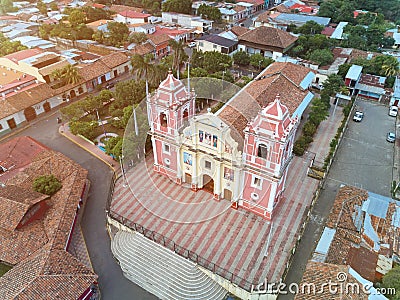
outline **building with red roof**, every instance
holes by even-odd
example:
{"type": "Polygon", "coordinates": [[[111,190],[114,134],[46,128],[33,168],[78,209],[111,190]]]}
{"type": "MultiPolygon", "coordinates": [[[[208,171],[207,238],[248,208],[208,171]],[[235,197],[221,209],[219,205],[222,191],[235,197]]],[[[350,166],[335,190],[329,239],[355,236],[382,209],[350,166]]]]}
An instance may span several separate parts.
{"type": "Polygon", "coordinates": [[[132,10],[124,10],[126,11],[119,12],[114,19],[114,21],[119,22],[126,24],[132,24],[147,23],[149,20],[150,14],[146,14],[132,10]]]}
{"type": "Polygon", "coordinates": [[[154,169],[157,173],[165,175],[179,184],[189,184],[194,191],[201,189],[211,192],[216,200],[225,199],[231,201],[234,208],[242,207],[271,221],[274,209],[283,198],[286,176],[292,154],[294,138],[299,118],[314,96],[308,91],[315,74],[306,67],[289,63],[273,63],[243,90],[230,99],[218,112],[195,115],[195,99],[198,93],[200,98],[207,91],[196,90],[196,95],[170,73],[147,103],[151,130],[154,159],[154,169]]]}

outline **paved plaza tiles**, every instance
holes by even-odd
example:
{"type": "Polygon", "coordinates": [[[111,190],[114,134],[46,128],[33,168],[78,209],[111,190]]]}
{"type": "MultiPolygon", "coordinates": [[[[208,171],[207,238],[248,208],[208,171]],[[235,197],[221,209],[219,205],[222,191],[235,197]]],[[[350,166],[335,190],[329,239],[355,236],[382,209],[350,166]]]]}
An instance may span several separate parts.
{"type": "Polygon", "coordinates": [[[187,249],[201,258],[211,262],[220,269],[225,270],[239,278],[247,278],[241,282],[236,280],[237,284],[248,290],[251,284],[263,283],[266,278],[269,282],[277,282],[281,278],[286,267],[293,248],[299,236],[299,230],[303,222],[318,184],[317,180],[307,177],[307,170],[311,158],[306,155],[302,157],[293,157],[288,175],[283,201],[281,201],[271,222],[242,209],[236,210],[230,207],[230,202],[226,200],[217,201],[212,199],[212,195],[202,190],[195,192],[184,186],[178,185],[166,177],[155,173],[152,168],[152,162],[151,158],[127,172],[126,177],[127,185],[122,176],[116,183],[110,210],[110,216],[118,221],[124,220],[124,224],[133,229],[133,223],[139,224],[149,230],[156,232],[170,240],[180,247],[187,249]]]}

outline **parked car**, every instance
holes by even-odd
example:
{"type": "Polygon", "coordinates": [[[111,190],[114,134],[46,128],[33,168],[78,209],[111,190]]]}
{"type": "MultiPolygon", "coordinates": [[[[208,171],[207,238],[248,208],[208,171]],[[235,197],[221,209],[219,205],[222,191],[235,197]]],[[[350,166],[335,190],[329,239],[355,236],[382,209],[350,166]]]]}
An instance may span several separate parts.
{"type": "Polygon", "coordinates": [[[357,122],[361,122],[363,118],[364,114],[363,112],[357,111],[356,111],[353,117],[353,121],[357,122]]]}
{"type": "Polygon", "coordinates": [[[395,133],[391,132],[390,131],[387,135],[387,136],[386,140],[391,143],[394,143],[396,139],[396,137],[395,133]]]}
{"type": "Polygon", "coordinates": [[[105,89],[109,90],[110,89],[114,87],[115,86],[115,82],[109,82],[111,83],[107,83],[105,87],[105,89]]]}
{"type": "Polygon", "coordinates": [[[316,89],[320,91],[324,88],[322,84],[318,83],[313,83],[312,86],[312,88],[316,89]]]}
{"type": "Polygon", "coordinates": [[[396,117],[398,113],[398,107],[396,106],[391,106],[389,109],[389,114],[388,112],[389,116],[391,116],[396,117]]]}
{"type": "Polygon", "coordinates": [[[189,48],[193,48],[196,47],[196,42],[190,42],[188,45],[189,48]]]}

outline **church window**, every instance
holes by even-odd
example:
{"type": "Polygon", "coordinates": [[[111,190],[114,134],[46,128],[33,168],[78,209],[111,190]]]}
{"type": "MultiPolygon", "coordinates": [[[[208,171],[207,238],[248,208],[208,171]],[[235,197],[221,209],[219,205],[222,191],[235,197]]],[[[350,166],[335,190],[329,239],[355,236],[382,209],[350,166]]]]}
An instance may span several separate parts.
{"type": "Polygon", "coordinates": [[[252,182],[252,186],[254,187],[261,188],[262,184],[262,179],[258,177],[254,176],[253,175],[252,182]]]}
{"type": "Polygon", "coordinates": [[[169,155],[170,151],[170,145],[166,144],[163,144],[163,151],[164,153],[168,153],[169,155]]]}
{"type": "Polygon", "coordinates": [[[164,161],[165,167],[169,168],[170,166],[170,160],[167,158],[165,158],[164,161]]]}
{"type": "Polygon", "coordinates": [[[263,158],[263,159],[267,159],[268,149],[267,151],[267,146],[264,144],[259,144],[257,150],[257,156],[263,158]]]}
{"type": "Polygon", "coordinates": [[[167,121],[167,117],[165,113],[161,113],[160,116],[160,125],[163,127],[167,127],[168,125],[167,121]]]}
{"type": "Polygon", "coordinates": [[[183,119],[186,120],[187,119],[189,114],[188,113],[188,109],[186,108],[183,112],[183,119]]]}
{"type": "Polygon", "coordinates": [[[211,162],[209,161],[205,161],[205,168],[207,169],[211,169],[211,162]]]}

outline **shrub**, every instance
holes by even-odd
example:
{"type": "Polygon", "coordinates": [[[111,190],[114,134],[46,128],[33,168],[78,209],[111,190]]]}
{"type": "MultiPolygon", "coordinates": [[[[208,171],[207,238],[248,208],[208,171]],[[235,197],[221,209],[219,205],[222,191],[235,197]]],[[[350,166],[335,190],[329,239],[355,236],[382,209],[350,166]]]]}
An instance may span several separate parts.
{"type": "Polygon", "coordinates": [[[316,125],[309,121],[305,123],[303,129],[303,134],[307,136],[312,137],[315,133],[317,129],[316,125]]]}
{"type": "Polygon", "coordinates": [[[43,175],[36,178],[33,183],[33,189],[38,192],[44,194],[49,195],[53,195],[62,188],[62,185],[60,181],[53,175],[43,175]]]}
{"type": "Polygon", "coordinates": [[[299,140],[295,142],[293,148],[293,153],[297,156],[301,156],[303,155],[305,151],[304,144],[302,144],[299,140]]]}

